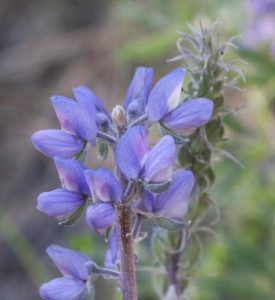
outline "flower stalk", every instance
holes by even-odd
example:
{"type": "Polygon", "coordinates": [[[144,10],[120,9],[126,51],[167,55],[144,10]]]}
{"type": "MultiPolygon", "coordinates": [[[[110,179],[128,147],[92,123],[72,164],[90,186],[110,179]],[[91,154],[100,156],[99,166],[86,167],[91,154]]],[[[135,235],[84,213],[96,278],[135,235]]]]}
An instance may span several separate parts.
{"type": "Polygon", "coordinates": [[[121,289],[123,297],[123,300],[137,300],[136,282],[135,265],[135,260],[133,244],[133,238],[131,230],[131,211],[130,207],[122,205],[116,208],[117,218],[117,224],[119,240],[120,265],[120,277],[121,289]]]}

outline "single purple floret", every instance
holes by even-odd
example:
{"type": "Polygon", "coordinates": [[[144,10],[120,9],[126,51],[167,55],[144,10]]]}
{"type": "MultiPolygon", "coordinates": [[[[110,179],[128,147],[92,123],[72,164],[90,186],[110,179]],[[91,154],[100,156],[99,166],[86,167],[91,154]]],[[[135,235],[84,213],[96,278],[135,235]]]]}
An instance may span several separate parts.
{"type": "Polygon", "coordinates": [[[76,99],[78,103],[82,104],[90,113],[90,116],[96,115],[95,116],[97,126],[100,130],[104,132],[108,132],[112,123],[112,120],[110,115],[105,107],[99,97],[95,95],[93,91],[86,86],[82,85],[73,89],[73,92],[76,99]]]}
{"type": "Polygon", "coordinates": [[[139,178],[148,182],[157,183],[165,182],[171,180],[174,165],[176,158],[176,149],[174,141],[172,137],[167,135],[161,138],[156,145],[149,149],[145,128],[141,126],[134,126],[127,130],[127,131],[117,143],[115,151],[115,157],[117,165],[121,172],[126,176],[132,179],[137,179],[139,178]]]}
{"type": "Polygon", "coordinates": [[[195,131],[195,130],[208,122],[212,115],[214,106],[211,100],[203,98],[197,98],[185,101],[186,102],[181,103],[181,94],[185,73],[185,69],[181,68],[177,68],[172,71],[159,80],[154,87],[149,96],[146,111],[148,114],[151,121],[160,122],[166,127],[176,131],[184,135],[188,135],[195,131]]]}
{"type": "Polygon", "coordinates": [[[132,121],[142,115],[145,111],[145,107],[147,102],[151,87],[153,76],[153,69],[146,67],[137,67],[131,82],[130,82],[124,102],[124,107],[128,114],[129,120],[132,121]]]}
{"type": "Polygon", "coordinates": [[[47,192],[42,193],[38,196],[37,203],[37,209],[51,216],[55,217],[59,220],[65,220],[76,211],[80,207],[85,204],[86,197],[90,195],[89,189],[85,179],[84,173],[85,167],[78,161],[73,159],[61,158],[55,157],[54,159],[63,188],[54,190],[47,192]]]}
{"type": "Polygon", "coordinates": [[[68,158],[73,156],[80,152],[83,147],[84,143],[81,139],[62,130],[54,129],[50,129],[46,130],[40,130],[34,133],[31,139],[34,146],[37,150],[41,152],[48,157],[52,158],[56,156],[68,158]]]}
{"type": "Polygon", "coordinates": [[[84,172],[86,180],[90,190],[90,192],[94,199],[94,201],[111,202],[121,202],[122,198],[122,191],[121,186],[118,181],[110,171],[104,168],[101,168],[97,170],[92,170],[88,169],[84,172]]]}
{"type": "Polygon", "coordinates": [[[81,300],[88,292],[87,288],[86,283],[89,277],[88,265],[91,261],[87,256],[81,253],[65,248],[56,245],[52,245],[47,248],[47,253],[50,257],[61,273],[62,273],[63,277],[56,278],[48,282],[43,284],[40,288],[39,292],[41,297],[46,300],[81,300]]]}
{"type": "Polygon", "coordinates": [[[147,191],[144,192],[144,197],[141,203],[142,210],[153,214],[157,216],[165,217],[175,219],[182,219],[185,215],[187,213],[190,195],[194,186],[195,179],[193,174],[191,171],[183,170],[178,170],[174,172],[174,174],[171,183],[169,187],[166,191],[159,194],[154,194],[147,191]]]}

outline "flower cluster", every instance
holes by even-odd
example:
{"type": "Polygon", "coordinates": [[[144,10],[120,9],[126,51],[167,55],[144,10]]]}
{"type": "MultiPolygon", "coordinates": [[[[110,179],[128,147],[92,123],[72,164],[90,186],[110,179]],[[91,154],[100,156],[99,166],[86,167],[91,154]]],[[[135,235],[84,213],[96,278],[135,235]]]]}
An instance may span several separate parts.
{"type": "MultiPolygon", "coordinates": [[[[105,259],[105,268],[99,268],[85,256],[57,246],[50,246],[47,252],[64,276],[42,285],[40,292],[41,298],[59,300],[82,299],[83,295],[91,291],[90,277],[95,273],[106,274],[118,271],[122,277],[123,266],[119,261],[124,252],[118,242],[123,238],[121,232],[121,220],[118,216],[118,210],[126,206],[131,212],[131,220],[137,216],[158,220],[157,224],[170,227],[181,224],[187,212],[189,200],[196,179],[191,170],[177,168],[177,153],[179,137],[183,140],[198,128],[206,124],[211,117],[213,110],[213,101],[203,98],[184,99],[183,87],[185,68],[176,68],[159,80],[152,89],[153,69],[145,67],[138,67],[128,88],[123,106],[116,106],[110,115],[98,97],[87,86],[79,86],[73,90],[75,100],[60,96],[52,96],[51,101],[60,125],[60,129],[40,130],[33,134],[32,141],[36,149],[54,160],[62,187],[40,194],[37,201],[38,210],[56,218],[61,224],[73,224],[84,212],[87,225],[100,235],[110,229],[109,246],[105,259]],[[98,147],[104,158],[108,149],[112,150],[114,157],[114,171],[103,168],[94,170],[84,165],[86,153],[90,147],[98,147]],[[148,138],[148,133],[152,124],[159,124],[161,136],[156,144],[150,145],[148,138]]],[[[134,238],[138,235],[133,233],[134,238]]]]}

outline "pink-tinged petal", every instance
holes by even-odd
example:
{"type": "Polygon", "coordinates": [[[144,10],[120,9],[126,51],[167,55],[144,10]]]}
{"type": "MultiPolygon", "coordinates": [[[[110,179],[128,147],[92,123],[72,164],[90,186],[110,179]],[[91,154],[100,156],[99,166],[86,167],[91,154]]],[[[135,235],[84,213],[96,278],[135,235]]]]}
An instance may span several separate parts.
{"type": "Polygon", "coordinates": [[[199,98],[195,99],[192,99],[184,102],[179,106],[164,117],[163,122],[165,126],[186,135],[193,133],[196,129],[202,126],[208,122],[212,115],[214,106],[212,101],[204,98],[199,98]]]}
{"type": "Polygon", "coordinates": [[[52,245],[47,248],[46,252],[52,260],[56,266],[63,275],[65,277],[82,280],[87,280],[89,275],[88,273],[87,264],[90,260],[87,256],[79,252],[73,251],[73,250],[56,245],[52,245]]]}
{"type": "Polygon", "coordinates": [[[143,113],[148,97],[151,87],[153,75],[153,69],[145,67],[137,67],[131,82],[128,88],[124,103],[124,106],[131,118],[137,117],[143,113]]]}
{"type": "Polygon", "coordinates": [[[168,181],[171,179],[173,171],[174,164],[176,159],[176,150],[175,143],[172,137],[167,135],[161,138],[157,144],[152,148],[146,158],[144,171],[143,176],[144,180],[148,182],[158,183],[168,181]]]}
{"type": "Polygon", "coordinates": [[[146,132],[144,128],[140,126],[134,126],[127,130],[126,132],[117,143],[115,151],[115,157],[117,165],[121,172],[126,176],[133,179],[137,179],[144,165],[144,161],[148,151],[148,146],[146,138],[146,132]]]}
{"type": "Polygon", "coordinates": [[[86,221],[90,228],[91,228],[99,233],[103,233],[106,229],[114,224],[115,220],[115,216],[116,216],[114,208],[111,204],[107,203],[96,203],[98,204],[93,204],[88,206],[86,213],[86,221]]]}
{"type": "Polygon", "coordinates": [[[183,81],[185,73],[185,69],[181,68],[177,68],[172,71],[159,80],[154,87],[149,96],[147,105],[146,110],[152,121],[158,121],[162,119],[166,114],[178,106],[180,101],[181,91],[183,85],[183,81]]]}
{"type": "Polygon", "coordinates": [[[46,300],[81,300],[86,291],[86,286],[84,282],[79,280],[76,280],[68,278],[62,278],[64,277],[60,278],[57,278],[45,283],[41,286],[39,291],[40,297],[46,300]]]}
{"type": "Polygon", "coordinates": [[[62,186],[66,189],[70,191],[76,192],[80,194],[85,194],[89,195],[89,189],[85,179],[84,172],[84,166],[78,160],[70,159],[55,157],[54,160],[59,176],[62,186]]]}
{"type": "Polygon", "coordinates": [[[97,129],[96,126],[96,121],[94,116],[90,116],[90,112],[82,105],[74,101],[62,96],[52,96],[51,101],[62,129],[77,136],[86,141],[93,142],[96,136],[97,129]]]}
{"type": "Polygon", "coordinates": [[[94,170],[85,170],[85,175],[86,181],[90,190],[91,195],[92,195],[98,200],[105,202],[121,202],[122,194],[121,187],[119,183],[112,173],[108,170],[104,168],[100,168],[102,169],[94,170]]]}
{"type": "Polygon", "coordinates": [[[55,156],[66,157],[71,157],[76,154],[81,150],[83,146],[83,142],[78,138],[61,130],[53,129],[48,130],[42,130],[38,131],[33,134],[31,139],[34,146],[37,150],[41,152],[45,155],[51,158],[55,156]]]}
{"type": "Polygon", "coordinates": [[[169,218],[180,219],[184,217],[188,209],[189,199],[191,193],[194,185],[195,179],[193,174],[191,171],[181,170],[177,170],[174,174],[172,181],[168,189],[164,192],[159,194],[155,197],[153,205],[155,214],[156,213],[159,215],[169,217],[169,218]]]}
{"type": "Polygon", "coordinates": [[[37,208],[38,210],[47,214],[50,216],[55,217],[59,219],[63,219],[75,212],[84,202],[83,198],[80,194],[73,192],[68,191],[64,189],[56,189],[51,191],[42,193],[38,196],[37,203],[37,208]]]}

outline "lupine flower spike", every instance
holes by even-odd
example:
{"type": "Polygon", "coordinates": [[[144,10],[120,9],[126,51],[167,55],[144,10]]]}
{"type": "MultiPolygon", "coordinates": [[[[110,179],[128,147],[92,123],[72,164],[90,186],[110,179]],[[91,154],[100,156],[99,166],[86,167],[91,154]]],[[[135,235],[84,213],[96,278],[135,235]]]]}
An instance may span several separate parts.
{"type": "Polygon", "coordinates": [[[42,298],[52,300],[78,300],[93,296],[93,279],[100,274],[105,278],[119,278],[118,282],[124,300],[136,300],[135,266],[137,262],[133,240],[140,241],[142,221],[146,219],[153,219],[155,227],[159,226],[165,230],[182,230],[188,227],[188,208],[195,182],[195,176],[191,170],[178,168],[178,142],[175,137],[179,134],[185,136],[193,133],[210,119],[213,111],[213,104],[210,99],[200,98],[185,99],[182,90],[185,72],[184,68],[177,68],[166,75],[157,82],[152,90],[153,68],[138,67],[128,87],[123,106],[117,105],[110,115],[99,98],[87,86],[79,86],[73,89],[75,100],[61,96],[53,96],[51,101],[60,125],[60,129],[41,130],[33,134],[32,141],[36,149],[53,159],[62,187],[38,195],[37,209],[56,218],[60,224],[73,225],[84,214],[87,225],[90,229],[108,240],[108,248],[106,252],[104,267],[99,267],[86,256],[68,249],[57,246],[50,246],[46,251],[64,276],[41,285],[40,294],[42,298]],[[105,159],[109,149],[113,152],[114,160],[113,172],[105,168],[93,169],[86,166],[85,157],[95,145],[98,149],[101,159],[105,159]],[[147,135],[155,123],[168,130],[164,136],[161,129],[158,134],[159,140],[153,145],[147,135]]]}

